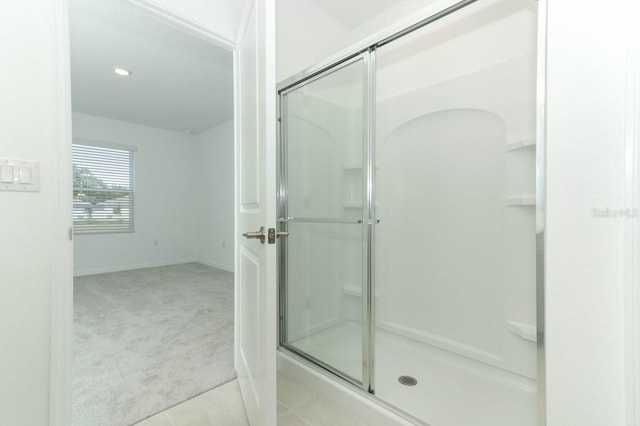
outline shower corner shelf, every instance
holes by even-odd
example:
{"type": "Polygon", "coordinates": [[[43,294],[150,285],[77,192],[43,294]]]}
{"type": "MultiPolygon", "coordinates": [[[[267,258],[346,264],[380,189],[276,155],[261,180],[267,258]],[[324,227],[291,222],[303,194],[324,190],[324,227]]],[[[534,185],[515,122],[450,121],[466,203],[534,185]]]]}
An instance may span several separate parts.
{"type": "MultiPolygon", "coordinates": [[[[342,206],[343,204],[343,208],[354,209],[356,208],[361,209],[362,207],[362,203],[359,201],[343,201],[342,206]]],[[[380,207],[377,203],[375,206],[376,208],[380,208],[380,207]]]]}
{"type": "Polygon", "coordinates": [[[506,197],[506,206],[536,206],[536,199],[535,195],[524,195],[522,196],[514,196],[506,197]]]}
{"type": "Polygon", "coordinates": [[[362,208],[362,203],[358,201],[343,201],[343,207],[346,208],[362,208]]]}
{"type": "MultiPolygon", "coordinates": [[[[359,171],[363,168],[361,163],[348,163],[343,165],[343,170],[348,171],[359,171]]],[[[375,167],[377,169],[379,169],[379,165],[377,163],[375,167]]]]}
{"type": "Polygon", "coordinates": [[[343,292],[345,295],[357,297],[362,297],[362,289],[355,286],[346,286],[343,288],[343,292]]]}
{"type": "Polygon", "coordinates": [[[535,325],[531,325],[518,322],[514,321],[506,320],[509,329],[508,331],[517,335],[523,339],[535,343],[537,340],[537,329],[535,325]]]}
{"type": "Polygon", "coordinates": [[[343,169],[346,171],[355,171],[363,169],[361,164],[352,163],[350,164],[345,164],[343,165],[343,169]]]}
{"type": "MultiPolygon", "coordinates": [[[[349,296],[360,298],[362,298],[362,290],[360,287],[354,286],[346,286],[344,287],[343,288],[343,294],[349,296]]],[[[376,296],[377,299],[377,292],[375,292],[376,296]]]]}
{"type": "Polygon", "coordinates": [[[535,149],[536,145],[536,140],[534,139],[526,139],[518,141],[515,142],[507,143],[506,147],[506,151],[509,152],[525,149],[535,149]]]}

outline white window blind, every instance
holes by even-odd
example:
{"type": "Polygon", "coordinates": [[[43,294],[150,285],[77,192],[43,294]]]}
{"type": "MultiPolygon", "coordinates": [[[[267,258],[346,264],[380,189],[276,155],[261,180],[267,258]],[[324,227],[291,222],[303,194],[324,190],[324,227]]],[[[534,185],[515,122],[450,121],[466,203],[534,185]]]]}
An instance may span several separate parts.
{"type": "Polygon", "coordinates": [[[120,148],[88,145],[74,143],[72,147],[73,177],[73,206],[74,232],[82,233],[134,232],[135,169],[135,149],[126,147],[120,148]]]}

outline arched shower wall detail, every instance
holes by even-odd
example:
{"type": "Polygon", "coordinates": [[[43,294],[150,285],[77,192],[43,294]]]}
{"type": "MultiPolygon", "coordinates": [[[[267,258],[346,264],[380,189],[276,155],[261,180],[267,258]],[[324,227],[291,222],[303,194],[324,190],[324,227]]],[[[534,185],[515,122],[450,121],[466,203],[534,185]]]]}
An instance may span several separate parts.
{"type": "Polygon", "coordinates": [[[405,414],[412,422],[439,425],[537,425],[537,388],[538,375],[536,273],[536,6],[534,1],[486,0],[461,4],[427,25],[377,44],[280,87],[280,227],[291,234],[280,250],[281,307],[281,346],[369,393],[387,407],[405,414]]]}
{"type": "MultiPolygon", "coordinates": [[[[530,303],[527,324],[517,312],[508,312],[510,303],[526,304],[532,297],[526,290],[535,288],[534,273],[527,280],[505,267],[504,260],[513,249],[530,259],[529,269],[534,267],[535,251],[534,235],[527,235],[526,230],[534,227],[533,212],[529,209],[509,210],[505,175],[510,172],[505,148],[506,134],[505,123],[498,115],[481,109],[459,108],[427,113],[399,126],[378,143],[377,200],[376,218],[381,222],[378,227],[376,261],[376,292],[384,302],[378,303],[376,327],[390,332],[531,378],[535,380],[535,331],[535,305],[530,303]],[[432,242],[420,250],[423,240],[414,238],[416,230],[412,227],[395,227],[389,236],[385,224],[406,222],[408,211],[419,211],[422,218],[420,232],[432,242]],[[431,262],[432,255],[443,256],[443,250],[448,250],[447,257],[467,256],[466,268],[451,271],[443,261],[431,262]],[[414,286],[412,276],[415,263],[421,267],[420,286],[414,286]],[[469,240],[466,233],[481,230],[486,234],[483,239],[469,240]],[[465,293],[453,303],[446,303],[454,291],[465,293]],[[501,244],[488,245],[499,234],[501,244]],[[495,278],[479,282],[475,275],[495,278]],[[459,226],[460,216],[466,216],[465,227],[459,226]],[[412,292],[411,302],[401,295],[406,292],[412,292]],[[450,325],[465,320],[464,327],[450,325]],[[430,194],[428,198],[414,196],[419,193],[430,194]],[[440,285],[439,280],[446,278],[447,286],[440,285]],[[388,170],[401,172],[385,174],[388,170]]],[[[533,172],[533,157],[525,154],[524,160],[529,160],[529,174],[533,172]]]]}

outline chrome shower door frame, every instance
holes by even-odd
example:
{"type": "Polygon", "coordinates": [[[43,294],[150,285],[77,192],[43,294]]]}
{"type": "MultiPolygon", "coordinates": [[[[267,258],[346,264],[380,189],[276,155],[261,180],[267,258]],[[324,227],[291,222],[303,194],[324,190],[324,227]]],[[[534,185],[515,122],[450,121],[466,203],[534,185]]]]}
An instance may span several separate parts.
{"type": "Polygon", "coordinates": [[[279,195],[278,205],[278,230],[289,232],[288,222],[361,224],[362,228],[362,257],[363,261],[362,282],[362,325],[363,329],[362,354],[362,380],[357,380],[331,365],[315,357],[296,348],[288,343],[287,326],[285,315],[287,311],[288,290],[287,267],[288,249],[286,240],[281,241],[278,252],[279,311],[279,345],[301,357],[310,360],[317,365],[354,385],[367,391],[373,393],[372,386],[373,331],[372,302],[370,298],[372,291],[372,264],[371,257],[373,228],[373,203],[371,196],[373,189],[373,177],[369,161],[372,149],[372,126],[371,119],[373,115],[372,94],[373,86],[370,48],[348,56],[342,60],[285,86],[278,88],[278,166],[277,191],[279,195]],[[287,104],[285,97],[290,93],[327,76],[359,61],[363,61],[365,89],[363,96],[363,105],[366,111],[362,132],[365,140],[362,158],[363,170],[363,190],[366,194],[360,219],[352,220],[309,218],[300,219],[288,216],[288,171],[286,166],[288,161],[287,114],[287,104]]]}
{"type": "MultiPolygon", "coordinates": [[[[363,57],[367,58],[369,88],[365,98],[371,101],[366,105],[368,117],[364,130],[367,137],[365,153],[363,160],[366,201],[363,207],[363,228],[366,242],[363,247],[363,325],[367,329],[363,336],[363,382],[354,380],[332,367],[286,344],[286,328],[284,315],[287,305],[287,288],[286,265],[287,251],[286,242],[281,243],[278,251],[279,309],[279,340],[281,347],[293,354],[297,359],[313,368],[329,372],[355,386],[367,397],[395,413],[417,424],[427,424],[413,416],[375,396],[374,355],[375,331],[375,278],[373,261],[375,236],[375,127],[375,103],[376,49],[481,0],[461,0],[419,21],[370,42],[357,46],[348,53],[313,66],[279,83],[277,88],[278,134],[278,206],[279,230],[287,231],[287,212],[286,136],[283,131],[286,124],[286,104],[282,101],[283,95],[310,82],[327,75],[363,57]]],[[[538,4],[537,22],[538,34],[537,43],[536,100],[536,269],[537,381],[537,422],[539,426],[546,426],[546,381],[545,314],[546,176],[546,80],[547,0],[535,0],[538,4]]]]}

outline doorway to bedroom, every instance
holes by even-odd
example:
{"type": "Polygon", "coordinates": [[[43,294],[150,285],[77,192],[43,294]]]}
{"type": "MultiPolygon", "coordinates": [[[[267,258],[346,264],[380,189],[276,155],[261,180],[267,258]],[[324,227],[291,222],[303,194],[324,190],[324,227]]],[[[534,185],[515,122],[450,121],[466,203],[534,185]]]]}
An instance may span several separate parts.
{"type": "Polygon", "coordinates": [[[233,231],[233,52],[187,33],[127,1],[72,0],[70,14],[73,135],[74,304],[73,425],[133,424],[236,378],[233,363],[234,328],[233,231]]]}

